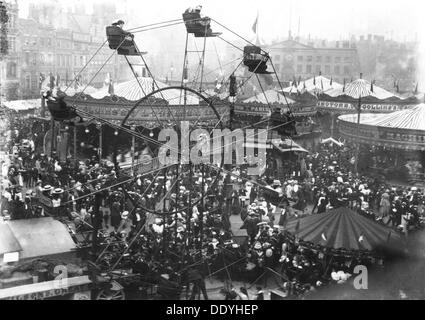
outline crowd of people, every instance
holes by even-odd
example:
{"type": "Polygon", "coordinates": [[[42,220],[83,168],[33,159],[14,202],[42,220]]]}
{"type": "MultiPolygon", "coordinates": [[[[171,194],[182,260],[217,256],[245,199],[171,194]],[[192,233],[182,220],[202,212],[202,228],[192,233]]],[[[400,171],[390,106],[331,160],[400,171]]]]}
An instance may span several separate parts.
{"type": "MultiPolygon", "coordinates": [[[[110,247],[98,260],[104,270],[130,263],[137,272],[151,278],[152,271],[161,277],[154,277],[159,283],[168,282],[167,288],[172,287],[174,282],[192,284],[191,299],[201,292],[207,298],[204,281],[206,276],[216,275],[229,281],[229,277],[237,278],[240,274],[251,275],[253,280],[266,273],[265,279],[272,275],[289,294],[295,294],[317,288],[328,282],[345,282],[357,264],[367,265],[380,261],[366,252],[359,252],[354,256],[342,250],[336,254],[326,248],[303,242],[285,231],[286,222],[311,214],[321,214],[332,208],[346,206],[361,214],[407,233],[411,227],[420,227],[424,214],[424,195],[420,188],[395,186],[365,175],[354,175],[350,148],[321,145],[319,152],[301,159],[298,173],[283,180],[265,176],[252,181],[243,165],[228,171],[199,166],[191,169],[181,166],[148,174],[132,176],[110,161],[93,158],[82,161],[68,158],[63,162],[56,156],[35,153],[33,143],[22,143],[9,162],[2,164],[3,188],[1,208],[2,219],[23,219],[51,216],[66,221],[77,243],[77,233],[98,231],[95,242],[100,247],[105,239],[114,239],[117,244],[110,247]],[[247,234],[247,241],[235,241],[230,220],[231,215],[240,216],[247,234]],[[121,257],[125,250],[126,258],[121,257]]],[[[177,295],[178,289],[162,292],[169,297],[177,295]]],[[[89,253],[95,254],[96,246],[89,253]]]]}

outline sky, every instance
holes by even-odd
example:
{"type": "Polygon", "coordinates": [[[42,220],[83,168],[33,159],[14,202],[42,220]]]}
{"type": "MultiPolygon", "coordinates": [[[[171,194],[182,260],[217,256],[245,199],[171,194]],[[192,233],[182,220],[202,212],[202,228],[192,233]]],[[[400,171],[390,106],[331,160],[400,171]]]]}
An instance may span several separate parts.
{"type": "MultiPolygon", "coordinates": [[[[121,5],[120,10],[138,14],[132,21],[128,21],[128,25],[134,26],[172,19],[180,18],[183,11],[190,6],[202,5],[204,14],[212,17],[224,25],[246,37],[253,37],[254,35],[251,29],[258,12],[259,18],[259,32],[262,39],[269,41],[279,38],[286,38],[290,24],[293,34],[297,34],[300,25],[300,35],[322,38],[335,39],[348,38],[352,34],[379,34],[399,40],[413,40],[421,31],[421,21],[425,7],[425,1],[419,0],[277,0],[178,0],[141,1],[137,0],[113,1],[121,5]]],[[[73,3],[78,3],[85,6],[89,11],[91,5],[96,2],[104,2],[108,0],[57,0],[58,5],[66,7],[73,3]]],[[[44,0],[19,0],[21,17],[26,17],[28,4],[32,2],[39,3],[44,0]]]]}
{"type": "MultiPolygon", "coordinates": [[[[255,36],[252,30],[252,26],[258,14],[258,34],[263,43],[270,43],[276,40],[283,40],[287,38],[289,28],[294,36],[299,33],[302,37],[323,38],[330,40],[348,40],[353,36],[376,34],[399,41],[419,41],[418,59],[420,64],[417,77],[422,91],[425,91],[425,28],[422,23],[425,10],[425,1],[421,0],[262,0],[160,0],[156,1],[132,0],[18,0],[21,18],[26,18],[28,13],[28,7],[30,3],[40,3],[44,1],[54,1],[57,5],[65,8],[73,5],[84,6],[89,14],[94,3],[106,1],[116,3],[118,7],[119,18],[124,18],[126,22],[126,28],[130,28],[165,21],[181,18],[181,14],[186,8],[195,6],[199,4],[203,6],[202,13],[214,19],[246,39],[254,42],[255,36]]],[[[141,36],[144,45],[150,48],[150,52],[163,52],[164,48],[172,55],[182,50],[177,46],[175,41],[184,37],[183,32],[181,28],[153,32],[135,36],[138,42],[141,36]]],[[[221,29],[212,23],[213,30],[223,32],[223,38],[232,41],[236,38],[230,31],[221,29]]]]}

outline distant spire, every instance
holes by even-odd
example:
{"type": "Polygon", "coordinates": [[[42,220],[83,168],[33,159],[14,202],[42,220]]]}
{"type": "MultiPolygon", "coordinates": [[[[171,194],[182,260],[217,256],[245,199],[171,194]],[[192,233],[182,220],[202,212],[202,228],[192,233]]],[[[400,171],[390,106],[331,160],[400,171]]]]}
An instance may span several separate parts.
{"type": "Polygon", "coordinates": [[[415,87],[414,94],[417,94],[418,92],[418,82],[417,82],[415,87]]]}

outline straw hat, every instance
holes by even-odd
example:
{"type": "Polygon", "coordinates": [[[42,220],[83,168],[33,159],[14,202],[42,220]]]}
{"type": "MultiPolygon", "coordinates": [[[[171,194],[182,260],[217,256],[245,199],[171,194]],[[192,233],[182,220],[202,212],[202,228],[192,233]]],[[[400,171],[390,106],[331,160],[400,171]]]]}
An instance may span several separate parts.
{"type": "Polygon", "coordinates": [[[47,185],[43,187],[43,191],[50,191],[54,188],[52,186],[48,185],[47,185]]]}
{"type": "Polygon", "coordinates": [[[54,188],[53,194],[61,194],[65,191],[61,188],[56,188],[55,190],[54,188]]]}

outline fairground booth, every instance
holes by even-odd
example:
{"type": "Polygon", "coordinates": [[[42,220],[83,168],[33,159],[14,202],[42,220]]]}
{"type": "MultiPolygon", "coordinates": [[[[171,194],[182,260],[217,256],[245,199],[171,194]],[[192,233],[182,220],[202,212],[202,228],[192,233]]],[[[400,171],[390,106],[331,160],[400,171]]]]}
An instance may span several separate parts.
{"type": "Polygon", "coordinates": [[[365,113],[360,115],[360,124],[358,124],[358,118],[356,114],[350,114],[339,116],[339,130],[342,137],[352,143],[361,145],[360,151],[359,169],[364,163],[363,167],[380,173],[390,178],[406,179],[412,182],[424,181],[425,163],[425,104],[421,103],[412,108],[389,113],[365,113]]]}

